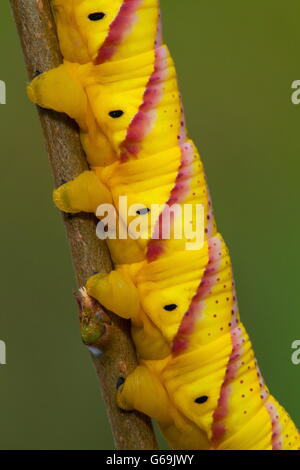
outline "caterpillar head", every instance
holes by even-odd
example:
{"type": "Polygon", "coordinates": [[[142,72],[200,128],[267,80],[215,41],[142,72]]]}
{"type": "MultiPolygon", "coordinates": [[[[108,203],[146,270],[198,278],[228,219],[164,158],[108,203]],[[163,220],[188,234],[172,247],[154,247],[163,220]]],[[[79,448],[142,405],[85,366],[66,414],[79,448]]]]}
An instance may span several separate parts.
{"type": "Polygon", "coordinates": [[[61,51],[66,60],[83,64],[90,62],[97,56],[99,50],[104,43],[108,35],[110,27],[117,16],[123,2],[123,0],[52,0],[53,9],[56,21],[61,51]]]}

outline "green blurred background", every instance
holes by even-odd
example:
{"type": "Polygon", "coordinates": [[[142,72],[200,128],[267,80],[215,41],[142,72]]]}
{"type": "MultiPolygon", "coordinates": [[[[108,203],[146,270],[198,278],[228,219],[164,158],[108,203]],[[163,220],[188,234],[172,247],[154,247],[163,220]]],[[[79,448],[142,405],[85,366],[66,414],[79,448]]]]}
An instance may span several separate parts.
{"type": "MultiPolygon", "coordinates": [[[[291,82],[300,78],[299,51],[300,37],[298,20],[300,12],[299,0],[266,0],[213,2],[206,0],[162,0],[165,37],[176,59],[191,135],[196,141],[205,163],[219,227],[228,242],[233,260],[242,317],[251,335],[262,370],[272,391],[300,425],[299,387],[300,367],[291,363],[291,343],[300,337],[299,295],[300,233],[299,209],[300,195],[299,177],[300,167],[300,108],[291,103],[291,82]]],[[[0,78],[7,83],[7,104],[0,107],[1,151],[1,285],[0,338],[7,342],[7,366],[0,366],[0,449],[112,449],[113,444],[95,374],[88,353],[81,343],[77,320],[77,309],[71,294],[75,286],[69,252],[60,215],[51,202],[52,180],[35,107],[28,102],[24,91],[27,79],[15,26],[7,0],[1,1],[0,58],[0,78]]]]}

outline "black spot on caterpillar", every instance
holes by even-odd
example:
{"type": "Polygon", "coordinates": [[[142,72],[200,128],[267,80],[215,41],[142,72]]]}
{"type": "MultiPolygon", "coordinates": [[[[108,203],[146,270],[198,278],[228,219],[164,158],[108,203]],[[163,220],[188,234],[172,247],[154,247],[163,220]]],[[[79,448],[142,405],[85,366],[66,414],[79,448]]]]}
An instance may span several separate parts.
{"type": "Polygon", "coordinates": [[[172,311],[176,309],[177,307],[177,305],[175,304],[170,304],[165,306],[164,305],[164,309],[167,311],[172,311]]]}
{"type": "Polygon", "coordinates": [[[120,110],[116,110],[109,112],[109,116],[115,119],[116,118],[117,118],[121,117],[124,113],[124,111],[120,110]]]}
{"type": "Polygon", "coordinates": [[[119,377],[116,384],[116,388],[117,390],[125,383],[125,379],[123,377],[119,377]]]}
{"type": "Polygon", "coordinates": [[[145,215],[150,212],[150,209],[148,208],[144,208],[140,209],[136,211],[137,215],[145,215]]]}
{"type": "Polygon", "coordinates": [[[88,16],[89,20],[94,21],[98,21],[104,18],[105,17],[105,13],[101,12],[97,12],[93,13],[88,16]]]}
{"type": "Polygon", "coordinates": [[[209,398],[208,396],[202,396],[200,397],[199,397],[195,399],[195,403],[199,404],[203,404],[207,402],[209,398]]]}

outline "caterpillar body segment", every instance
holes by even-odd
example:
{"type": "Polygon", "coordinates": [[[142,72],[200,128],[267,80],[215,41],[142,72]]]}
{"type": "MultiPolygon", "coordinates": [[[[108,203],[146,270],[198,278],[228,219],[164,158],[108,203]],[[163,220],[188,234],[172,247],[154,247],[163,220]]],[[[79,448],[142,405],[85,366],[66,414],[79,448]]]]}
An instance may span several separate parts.
{"type": "MultiPolygon", "coordinates": [[[[156,335],[157,329],[168,346],[168,353],[172,348],[172,342],[176,336],[182,320],[197,290],[199,280],[203,277],[207,262],[207,244],[197,252],[197,259],[194,252],[177,252],[173,257],[163,256],[150,263],[146,260],[141,263],[120,266],[117,270],[124,283],[128,277],[137,289],[139,301],[139,313],[131,316],[132,324],[136,330],[148,328],[148,333],[151,337],[150,324],[156,335]],[[176,281],[176,290],[173,289],[176,281]]],[[[115,271],[105,278],[97,274],[88,281],[87,288],[89,293],[103,304],[106,308],[110,308],[112,296],[116,293],[117,285],[114,281],[115,271]]],[[[123,303],[124,297],[115,295],[115,301],[119,305],[114,307],[117,312],[124,307],[123,303]]],[[[137,346],[140,356],[144,357],[141,352],[144,339],[140,342],[137,330],[135,334],[137,346]]],[[[127,295],[125,297],[130,295],[131,289],[128,285],[127,295]]]]}
{"type": "Polygon", "coordinates": [[[151,50],[155,47],[160,45],[161,41],[160,9],[157,0],[80,0],[51,0],[56,20],[58,34],[61,50],[64,57],[67,61],[83,64],[91,62],[100,63],[135,56],[145,51],[151,50]]]}
{"type": "Polygon", "coordinates": [[[62,65],[38,76],[31,82],[27,88],[27,93],[30,99],[38,105],[44,108],[53,109],[67,114],[79,124],[81,141],[90,165],[101,166],[110,164],[116,160],[116,156],[111,144],[99,126],[91,109],[87,94],[83,85],[87,76],[89,77],[93,68],[91,64],[81,65],[65,61],[62,65]],[[68,93],[66,93],[65,83],[68,83],[68,93]]]}
{"type": "Polygon", "coordinates": [[[77,121],[80,128],[84,146],[91,166],[101,166],[116,159],[124,161],[131,158],[143,158],[167,151],[178,146],[178,141],[185,141],[185,126],[182,112],[174,64],[166,46],[162,46],[157,49],[147,52],[136,57],[95,66],[91,64],[80,65],[67,62],[57,68],[36,77],[28,87],[29,98],[42,107],[64,112],[77,121]],[[100,154],[102,159],[98,164],[94,152],[99,142],[99,147],[96,153],[100,154]],[[63,83],[67,82],[70,92],[66,94],[63,83]],[[94,153],[89,150],[90,146],[94,153]]]}
{"type": "Polygon", "coordinates": [[[299,449],[299,433],[287,413],[270,394],[260,373],[249,338],[240,320],[230,259],[224,240],[217,230],[203,166],[194,144],[188,137],[174,64],[169,51],[162,41],[159,6],[158,0],[52,0],[64,63],[59,67],[35,78],[28,88],[29,97],[41,106],[66,113],[77,121],[90,169],[54,191],[54,201],[61,210],[74,213],[82,211],[95,213],[104,225],[110,221],[101,211],[101,205],[113,203],[117,220],[116,237],[107,240],[116,268],[108,275],[98,274],[88,280],[87,289],[100,303],[120,316],[131,320],[132,335],[139,358],[139,367],[118,385],[117,402],[125,410],[137,409],[156,419],[173,449],[245,449],[276,450],[299,449]],[[200,245],[187,250],[187,245],[198,241],[196,224],[191,216],[191,232],[180,238],[176,237],[176,230],[183,222],[183,208],[188,203],[195,212],[199,204],[203,206],[203,238],[200,245]],[[122,199],[125,195],[129,206],[135,208],[129,216],[129,222],[141,225],[142,238],[119,239],[120,231],[126,221],[122,209],[122,199]],[[168,238],[163,236],[167,213],[177,204],[168,238]],[[143,228],[145,218],[150,222],[143,228]]]}
{"type": "Polygon", "coordinates": [[[177,410],[176,406],[170,398],[168,392],[160,380],[160,373],[169,359],[166,360],[141,362],[141,363],[120,388],[117,394],[117,402],[120,407],[126,410],[131,410],[135,409],[147,414],[157,420],[172,449],[209,449],[210,445],[206,433],[203,431],[190,420],[177,410]]]}

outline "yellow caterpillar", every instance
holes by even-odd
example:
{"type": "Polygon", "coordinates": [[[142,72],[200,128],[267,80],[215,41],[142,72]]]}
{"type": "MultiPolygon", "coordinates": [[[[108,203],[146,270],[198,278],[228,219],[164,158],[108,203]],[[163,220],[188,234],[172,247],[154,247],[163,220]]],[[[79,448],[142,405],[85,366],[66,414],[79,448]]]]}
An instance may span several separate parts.
{"type": "MultiPolygon", "coordinates": [[[[172,449],[250,449],[283,450],[300,448],[299,433],[287,413],[269,393],[258,368],[247,333],[240,321],[230,260],[226,246],[216,227],[202,163],[193,142],[188,139],[174,65],[168,49],[162,42],[159,0],[52,0],[64,64],[35,78],[28,88],[29,98],[40,106],[66,113],[77,121],[90,169],[54,191],[54,201],[60,210],[71,213],[83,211],[96,213],[100,204],[114,204],[121,224],[120,197],[127,197],[128,203],[136,208],[129,220],[152,218],[144,238],[107,239],[116,269],[108,275],[94,275],[87,283],[88,293],[118,315],[131,320],[133,337],[139,358],[139,365],[131,375],[118,381],[117,399],[119,406],[126,410],[138,409],[157,420],[172,449]],[[163,212],[174,204],[181,208],[190,203],[193,212],[201,204],[204,209],[204,243],[189,251],[186,245],[195,241],[197,228],[191,219],[192,237],[176,238],[174,226],[167,240],[160,235],[164,224],[163,212]],[[165,207],[151,214],[152,204],[165,207]]],[[[181,223],[182,215],[175,216],[175,226],[181,223]]]]}

